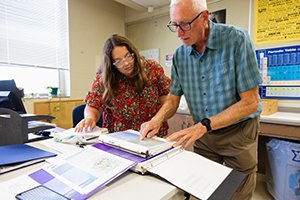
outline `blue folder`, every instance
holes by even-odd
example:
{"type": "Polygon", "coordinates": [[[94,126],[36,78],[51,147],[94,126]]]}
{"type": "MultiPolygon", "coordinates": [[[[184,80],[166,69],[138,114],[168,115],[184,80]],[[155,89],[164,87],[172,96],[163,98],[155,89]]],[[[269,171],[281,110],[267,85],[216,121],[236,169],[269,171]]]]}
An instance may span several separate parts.
{"type": "Polygon", "coordinates": [[[33,160],[45,158],[53,157],[57,155],[57,154],[43,150],[24,144],[18,144],[14,145],[0,146],[0,166],[2,166],[16,164],[33,160]]]}

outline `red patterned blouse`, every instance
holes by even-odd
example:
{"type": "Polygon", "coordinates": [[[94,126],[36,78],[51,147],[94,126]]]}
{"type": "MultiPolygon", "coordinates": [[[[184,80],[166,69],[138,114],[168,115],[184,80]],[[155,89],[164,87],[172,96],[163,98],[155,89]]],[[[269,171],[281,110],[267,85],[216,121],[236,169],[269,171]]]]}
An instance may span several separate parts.
{"type": "MultiPolygon", "coordinates": [[[[99,109],[99,108],[103,110],[103,125],[101,126],[108,128],[109,132],[115,132],[129,129],[140,130],[141,123],[148,121],[157,113],[161,106],[160,96],[166,95],[169,93],[170,79],[164,74],[164,70],[158,63],[153,60],[144,60],[145,66],[144,65],[145,74],[147,77],[149,86],[145,86],[141,94],[137,94],[135,91],[135,87],[134,83],[124,76],[119,82],[119,90],[117,95],[112,104],[111,108],[106,107],[102,102],[102,97],[104,90],[103,83],[98,73],[92,85],[92,89],[87,94],[85,101],[89,106],[99,109]]],[[[167,122],[164,122],[158,134],[161,137],[167,135],[168,126],[167,122]]]]}

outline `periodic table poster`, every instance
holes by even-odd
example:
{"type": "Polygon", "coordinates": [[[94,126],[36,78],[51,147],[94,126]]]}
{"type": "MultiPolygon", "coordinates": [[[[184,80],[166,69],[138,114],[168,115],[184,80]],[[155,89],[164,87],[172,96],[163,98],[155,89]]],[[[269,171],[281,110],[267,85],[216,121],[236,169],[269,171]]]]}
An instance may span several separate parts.
{"type": "Polygon", "coordinates": [[[257,50],[256,54],[259,66],[263,80],[263,84],[260,88],[260,90],[262,97],[289,99],[300,99],[300,46],[287,46],[289,47],[273,48],[257,50]]]}

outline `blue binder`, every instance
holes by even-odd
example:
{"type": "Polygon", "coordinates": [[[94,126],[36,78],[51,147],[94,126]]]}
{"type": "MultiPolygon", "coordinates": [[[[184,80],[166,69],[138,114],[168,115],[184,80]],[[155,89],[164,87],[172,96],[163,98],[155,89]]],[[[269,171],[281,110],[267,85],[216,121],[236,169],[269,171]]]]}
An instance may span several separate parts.
{"type": "Polygon", "coordinates": [[[14,145],[0,146],[0,166],[2,166],[16,164],[33,160],[45,158],[53,157],[57,155],[57,154],[43,150],[24,144],[18,144],[14,145]]]}

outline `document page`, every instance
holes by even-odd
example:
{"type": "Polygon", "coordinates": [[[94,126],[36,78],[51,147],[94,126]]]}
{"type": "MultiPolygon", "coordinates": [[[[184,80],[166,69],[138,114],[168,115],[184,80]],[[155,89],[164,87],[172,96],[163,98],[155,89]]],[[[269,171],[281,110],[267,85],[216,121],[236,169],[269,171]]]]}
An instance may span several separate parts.
{"type": "Polygon", "coordinates": [[[152,173],[156,174],[171,182],[173,184],[191,194],[194,196],[203,200],[208,199],[218,187],[222,183],[232,170],[232,169],[207,159],[195,153],[188,151],[183,150],[182,152],[170,158],[166,161],[159,164],[148,170],[152,173]]]}
{"type": "MultiPolygon", "coordinates": [[[[54,162],[42,168],[47,172],[52,175],[61,182],[82,194],[87,194],[100,186],[104,185],[132,167],[135,163],[131,161],[114,155],[93,147],[86,147],[86,148],[71,155],[63,159],[56,159],[54,162]]],[[[57,189],[54,184],[50,189],[60,192],[59,184],[57,189]]]]}

